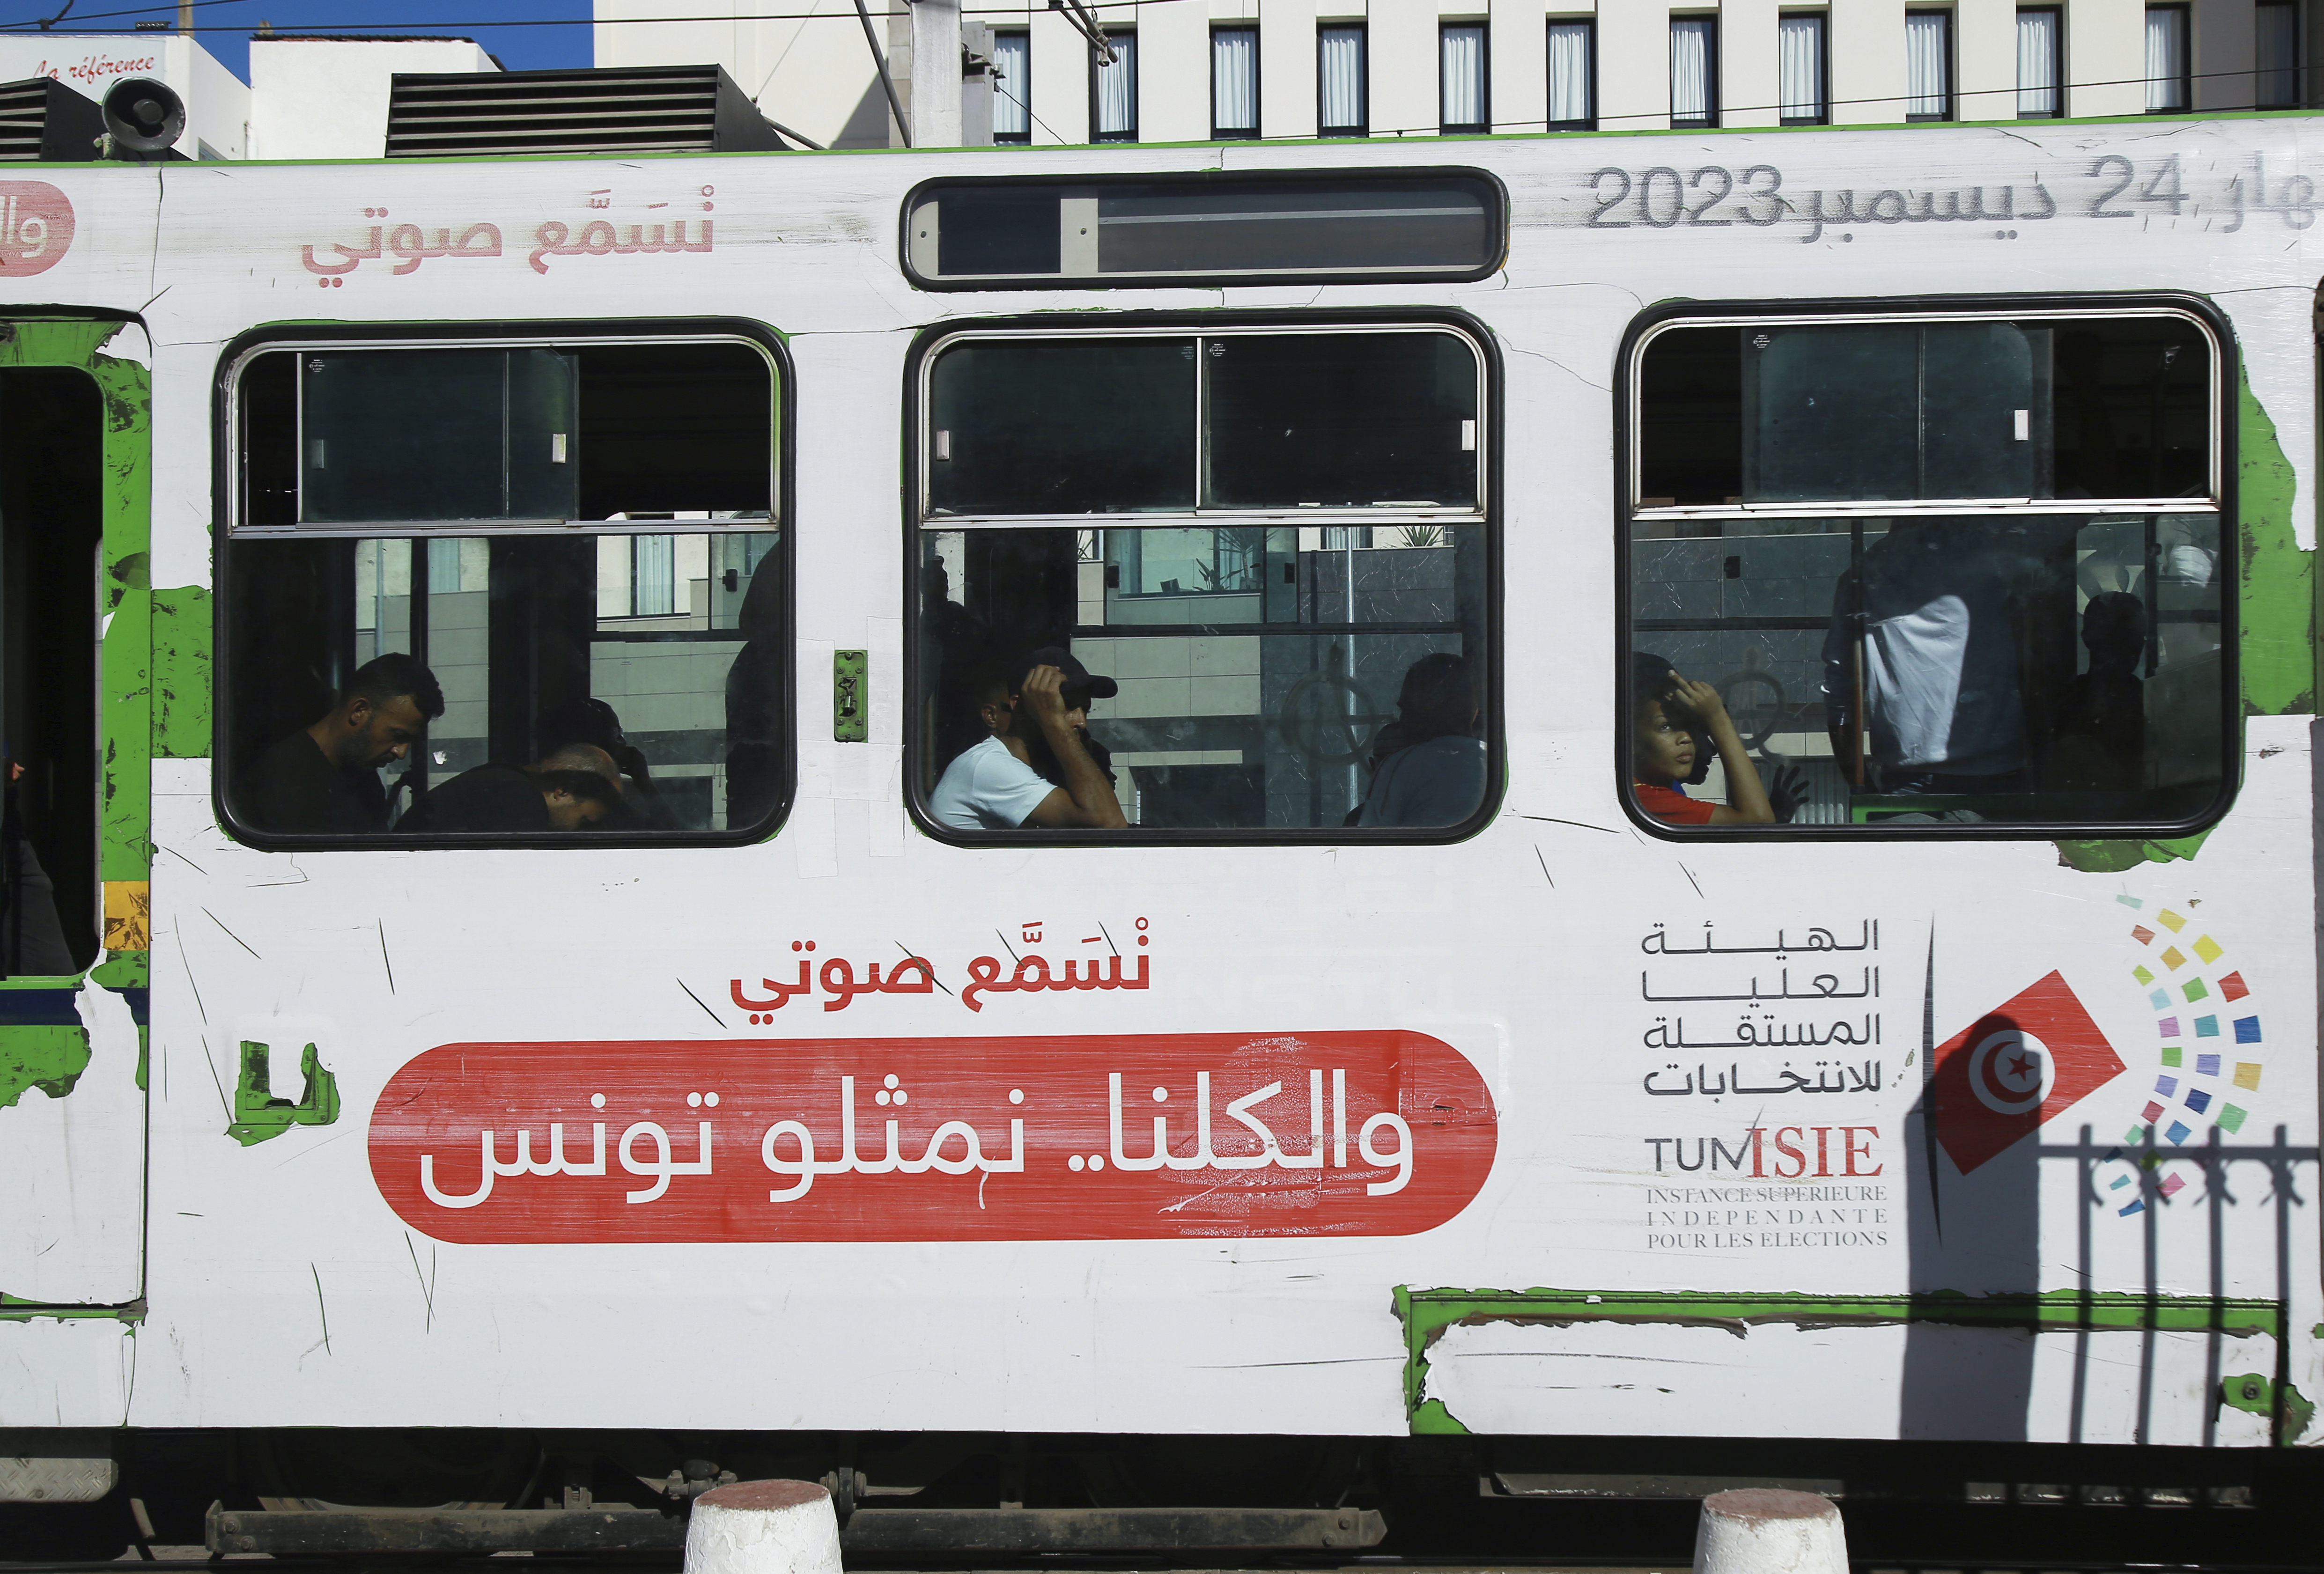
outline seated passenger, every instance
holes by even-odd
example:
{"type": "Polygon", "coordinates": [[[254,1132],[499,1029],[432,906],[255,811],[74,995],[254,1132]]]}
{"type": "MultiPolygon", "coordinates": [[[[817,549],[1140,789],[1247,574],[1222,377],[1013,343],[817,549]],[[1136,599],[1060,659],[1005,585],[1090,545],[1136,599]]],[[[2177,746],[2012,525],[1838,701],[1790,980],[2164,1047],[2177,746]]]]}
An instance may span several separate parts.
{"type": "Polygon", "coordinates": [[[2093,596],[2084,609],[2081,640],[2089,654],[2089,667],[2067,684],[2043,785],[2066,790],[2135,791],[2144,787],[2145,717],[2144,682],[2137,669],[2146,644],[2147,613],[2144,603],[2136,594],[2116,591],[2093,596]]]}
{"type": "Polygon", "coordinates": [[[1461,656],[1436,652],[1423,658],[1406,671],[1399,695],[1399,717],[1382,732],[1395,733],[1399,746],[1379,761],[1356,824],[1365,827],[1453,825],[1474,815],[1486,792],[1487,756],[1483,741],[1471,734],[1480,708],[1469,666],[1461,656]]]}
{"type": "Polygon", "coordinates": [[[1010,675],[986,686],[977,712],[986,736],[949,762],[929,802],[936,818],[948,826],[967,831],[1018,828],[1021,826],[1120,828],[1128,824],[1106,776],[1080,740],[1091,701],[1117,695],[1119,686],[1111,677],[1093,677],[1067,650],[1052,647],[1033,651],[1014,663],[1010,675]],[[1065,785],[1056,787],[1042,774],[1045,769],[1057,771],[1065,785]]]}
{"type": "Polygon", "coordinates": [[[1715,686],[1683,678],[1673,669],[1658,676],[1643,670],[1633,679],[1637,708],[1633,719],[1633,792],[1639,807],[1654,818],[1674,824],[1773,824],[1776,818],[1759,776],[1715,686]],[[1681,785],[1694,776],[1699,732],[1711,741],[1725,771],[1730,805],[1687,796],[1681,785]]]}
{"type": "Polygon", "coordinates": [[[516,833],[573,832],[603,821],[620,801],[621,775],[611,755],[593,746],[576,745],[555,751],[532,768],[482,765],[432,788],[400,822],[398,830],[428,833],[516,833]]]}
{"type": "Polygon", "coordinates": [[[235,794],[244,822],[258,831],[290,833],[375,834],[388,830],[388,801],[377,770],[407,755],[419,741],[429,721],[444,714],[445,704],[440,688],[429,669],[406,653],[382,654],[357,670],[327,714],[277,741],[253,762],[235,794]]]}
{"type": "Polygon", "coordinates": [[[658,792],[645,753],[627,739],[617,713],[604,700],[589,696],[544,710],[538,727],[538,739],[548,754],[584,746],[610,759],[619,771],[618,796],[608,818],[624,829],[670,830],[686,829],[658,792]]]}

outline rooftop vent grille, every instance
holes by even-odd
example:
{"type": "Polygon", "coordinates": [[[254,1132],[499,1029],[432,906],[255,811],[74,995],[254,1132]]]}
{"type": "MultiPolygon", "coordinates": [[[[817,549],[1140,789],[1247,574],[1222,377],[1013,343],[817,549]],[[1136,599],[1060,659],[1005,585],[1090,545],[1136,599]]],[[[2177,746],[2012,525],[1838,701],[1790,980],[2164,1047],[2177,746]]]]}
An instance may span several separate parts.
{"type": "Polygon", "coordinates": [[[0,161],[86,161],[97,158],[95,143],[105,131],[98,105],[51,78],[38,78],[0,85],[0,161]]]}
{"type": "Polygon", "coordinates": [[[423,158],[770,151],[788,146],[721,67],[702,66],[438,75],[397,74],[392,80],[385,153],[391,158],[423,158]]]}

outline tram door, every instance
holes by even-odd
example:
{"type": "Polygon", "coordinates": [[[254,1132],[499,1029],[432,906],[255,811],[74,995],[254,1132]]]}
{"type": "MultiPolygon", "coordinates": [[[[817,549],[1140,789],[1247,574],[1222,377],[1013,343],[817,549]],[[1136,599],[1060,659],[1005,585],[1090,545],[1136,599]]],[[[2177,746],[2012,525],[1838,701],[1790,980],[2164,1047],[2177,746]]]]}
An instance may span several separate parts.
{"type": "Polygon", "coordinates": [[[0,749],[5,749],[0,805],[0,1293],[41,1305],[121,1305],[139,1294],[144,1117],[144,857],[148,711],[134,677],[145,667],[145,368],[102,353],[115,323],[0,323],[0,749]],[[124,911],[108,928],[108,906],[124,911]]]}

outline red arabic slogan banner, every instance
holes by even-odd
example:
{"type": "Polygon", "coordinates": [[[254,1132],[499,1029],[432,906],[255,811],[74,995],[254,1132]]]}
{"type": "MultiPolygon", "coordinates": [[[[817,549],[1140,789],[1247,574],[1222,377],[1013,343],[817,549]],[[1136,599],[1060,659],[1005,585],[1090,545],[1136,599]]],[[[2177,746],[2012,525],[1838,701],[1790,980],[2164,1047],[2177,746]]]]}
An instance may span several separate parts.
{"type": "Polygon", "coordinates": [[[1464,1057],[1434,1037],[1397,1031],[1266,1036],[1198,1035],[1004,1038],[451,1045],[427,1051],[399,1069],[378,1097],[370,1130],[370,1162],[381,1193],[404,1221],[435,1238],[456,1243],[1122,1239],[1418,1233],[1451,1220],[1478,1194],[1495,1156],[1498,1117],[1486,1086],[1464,1057]]]}
{"type": "Polygon", "coordinates": [[[69,199],[60,189],[42,181],[0,181],[0,277],[24,277],[41,273],[55,264],[69,248],[75,231],[75,216],[69,199]]]}
{"type": "Polygon", "coordinates": [[[2127,1069],[2058,971],[2054,971],[1936,1048],[1931,1090],[1938,1140],[1963,1175],[1972,1172],[2127,1069]]]}

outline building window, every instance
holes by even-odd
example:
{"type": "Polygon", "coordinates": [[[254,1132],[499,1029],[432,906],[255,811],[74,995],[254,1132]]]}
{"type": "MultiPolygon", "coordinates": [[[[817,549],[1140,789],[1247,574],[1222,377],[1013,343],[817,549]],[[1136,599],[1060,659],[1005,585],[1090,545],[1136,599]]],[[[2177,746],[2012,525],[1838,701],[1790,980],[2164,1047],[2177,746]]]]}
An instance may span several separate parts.
{"type": "Polygon", "coordinates": [[[1594,95],[1594,22],[1588,20],[1552,20],[1548,24],[1548,130],[1596,130],[1594,95]]]}
{"type": "Polygon", "coordinates": [[[2236,783],[2233,530],[2223,533],[2220,480],[2233,466],[2223,429],[2222,338],[2190,311],[2047,310],[2029,318],[2001,310],[1812,319],[1706,314],[1655,324],[1625,358],[1634,438],[1627,491],[1628,731],[1620,753],[1638,822],[1657,828],[1788,823],[1844,835],[1868,828],[2042,827],[2191,825],[2218,813],[2236,783]],[[1714,732],[1670,673],[1718,689],[1733,726],[1714,732]]]}
{"type": "Polygon", "coordinates": [[[1489,738],[1489,352],[1466,332],[1441,323],[1375,324],[1101,334],[971,329],[936,342],[917,372],[921,426],[909,778],[925,823],[940,836],[977,838],[1084,827],[1148,841],[1169,837],[1444,839],[1484,812],[1491,795],[1489,738]],[[1071,699],[1086,695],[1088,754],[1111,778],[1100,795],[1071,749],[1028,738],[1013,795],[996,791],[1010,770],[991,754],[995,702],[1041,650],[1064,651],[1071,699]]]}
{"type": "Polygon", "coordinates": [[[1828,120],[1825,69],[1825,18],[1821,14],[1785,15],[1779,18],[1779,91],[1781,124],[1822,124],[1828,120]]]}
{"type": "Polygon", "coordinates": [[[1219,139],[1257,138],[1260,133],[1259,31],[1256,26],[1217,27],[1212,33],[1213,101],[1213,135],[1219,139]]]}
{"type": "Polygon", "coordinates": [[[2255,8],[2255,106],[2261,108],[2294,108],[2301,104],[2298,8],[2293,0],[2263,0],[2255,8]]]}
{"type": "Polygon", "coordinates": [[[1360,137],[1369,134],[1367,29],[1362,23],[1325,25],[1318,28],[1318,135],[1324,137],[1360,137]]]}
{"type": "Polygon", "coordinates": [[[1001,32],[993,35],[993,130],[996,144],[1027,144],[1030,143],[1030,62],[1029,34],[1023,32],[1001,32]]]}
{"type": "Polygon", "coordinates": [[[2151,114],[2185,113],[2191,106],[2189,36],[2190,12],[2185,5],[2149,5],[2144,13],[2145,108],[2151,114]]]}
{"type": "Polygon", "coordinates": [[[1106,35],[1115,58],[1111,64],[1093,59],[1092,68],[1092,122],[1094,142],[1136,142],[1139,133],[1138,41],[1135,32],[1125,32],[1106,35]]]}
{"type": "Polygon", "coordinates": [[[1671,124],[1674,128],[1714,127],[1718,123],[1716,18],[1704,16],[1674,16],[1671,21],[1670,85],[1671,124]]]}
{"type": "Polygon", "coordinates": [[[775,502],[776,392],[771,349],[733,336],[608,345],[580,336],[381,345],[312,334],[260,345],[234,364],[221,427],[237,437],[218,580],[224,608],[218,749],[220,805],[235,833],[267,842],[359,845],[416,839],[571,845],[592,835],[741,839],[764,833],[787,790],[788,598],[775,502]]]}
{"type": "Polygon", "coordinates": [[[2062,70],[2062,12],[2057,7],[2020,9],[2016,14],[2017,70],[2017,114],[2019,118],[2057,118],[2063,115],[2062,70]]]}
{"type": "Polygon", "coordinates": [[[1490,124],[1488,78],[1488,36],[1486,25],[1479,23],[1446,23],[1440,30],[1440,129],[1444,133],[1489,132],[1490,124]]]}
{"type": "Polygon", "coordinates": [[[1906,14],[1906,120],[1913,122],[1938,122],[1952,119],[1950,12],[1923,11],[1906,14]]]}

